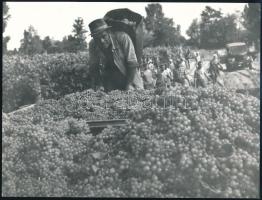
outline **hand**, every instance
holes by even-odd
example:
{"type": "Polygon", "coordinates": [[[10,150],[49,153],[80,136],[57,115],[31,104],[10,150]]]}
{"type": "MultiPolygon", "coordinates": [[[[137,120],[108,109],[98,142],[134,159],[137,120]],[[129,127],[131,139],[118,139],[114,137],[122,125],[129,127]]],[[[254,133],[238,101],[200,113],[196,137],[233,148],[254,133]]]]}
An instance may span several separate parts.
{"type": "Polygon", "coordinates": [[[97,91],[101,90],[104,91],[104,87],[102,86],[96,86],[98,85],[94,86],[94,90],[97,91]]]}
{"type": "Polygon", "coordinates": [[[98,89],[98,90],[103,91],[104,91],[104,87],[102,86],[101,85],[98,89]]]}
{"type": "Polygon", "coordinates": [[[128,84],[126,88],[126,91],[134,90],[134,87],[130,84],[128,84]]]}

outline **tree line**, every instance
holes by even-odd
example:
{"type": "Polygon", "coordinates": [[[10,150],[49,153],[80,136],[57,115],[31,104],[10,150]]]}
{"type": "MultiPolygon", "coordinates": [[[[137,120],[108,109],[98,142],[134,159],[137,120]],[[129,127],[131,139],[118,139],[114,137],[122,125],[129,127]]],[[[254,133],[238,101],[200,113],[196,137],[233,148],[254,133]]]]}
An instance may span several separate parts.
{"type": "Polygon", "coordinates": [[[24,30],[24,36],[22,40],[21,41],[21,45],[19,49],[19,52],[30,55],[34,54],[49,53],[75,52],[85,50],[87,47],[87,45],[85,33],[87,32],[84,28],[84,24],[83,19],[79,17],[75,21],[73,25],[73,29],[72,32],[74,33],[64,37],[62,41],[56,40],[51,39],[48,35],[42,41],[33,26],[29,26],[28,30],[24,30]]]}
{"type": "MultiPolygon", "coordinates": [[[[53,53],[72,52],[83,51],[87,49],[87,45],[85,33],[88,31],[84,27],[84,21],[80,16],[74,22],[73,27],[72,34],[65,36],[61,41],[50,38],[50,36],[47,36],[42,40],[38,34],[36,29],[31,25],[23,32],[23,37],[20,41],[20,47],[11,51],[7,52],[14,54],[19,53],[29,55],[47,53],[53,53]]],[[[3,2],[3,33],[4,33],[8,20],[11,17],[9,13],[9,8],[5,1],[3,2]]],[[[3,53],[6,53],[7,51],[7,44],[11,37],[7,36],[3,38],[3,43],[2,47],[3,53]]]]}
{"type": "Polygon", "coordinates": [[[189,44],[201,48],[219,48],[224,47],[226,43],[235,42],[241,41],[250,44],[254,43],[256,48],[259,49],[260,39],[260,28],[261,24],[260,13],[260,3],[248,3],[244,8],[243,13],[236,13],[224,15],[220,10],[216,10],[207,5],[203,11],[202,11],[200,20],[194,19],[186,33],[190,38],[188,41],[189,44]],[[243,26],[243,28],[240,27],[243,26]]]}
{"type": "MultiPolygon", "coordinates": [[[[87,46],[87,44],[85,34],[86,30],[84,28],[83,23],[84,23],[82,18],[77,18],[74,23],[73,26],[73,34],[64,37],[62,41],[56,40],[51,39],[48,35],[42,41],[41,39],[34,27],[30,25],[28,29],[24,31],[23,35],[23,39],[20,40],[21,44],[19,49],[13,49],[15,50],[11,53],[19,53],[29,55],[47,53],[49,54],[52,53],[73,52],[82,51],[86,50],[87,46]]],[[[6,51],[5,49],[4,52],[6,51]]]]}
{"type": "MultiPolygon", "coordinates": [[[[162,7],[159,3],[152,3],[145,6],[146,16],[144,19],[144,47],[185,45],[200,48],[219,48],[224,47],[226,43],[233,42],[243,41],[247,43],[254,43],[256,48],[259,49],[260,39],[260,26],[261,22],[260,15],[260,3],[248,3],[242,12],[224,15],[221,10],[217,10],[207,5],[200,15],[200,20],[194,18],[186,33],[189,37],[189,39],[185,39],[181,34],[181,26],[175,23],[172,18],[165,17],[162,7]]],[[[84,26],[83,18],[79,17],[74,21],[72,34],[64,37],[62,41],[54,40],[47,36],[42,40],[33,26],[30,25],[27,30],[24,30],[23,38],[19,49],[15,49],[10,53],[20,53],[30,55],[34,54],[49,53],[74,52],[87,50],[88,47],[85,34],[87,31],[84,26]]],[[[5,1],[3,4],[3,33],[7,25],[7,22],[11,16],[9,14],[9,8],[5,1]]],[[[3,38],[3,53],[7,52],[7,44],[11,37],[7,36],[3,38]]]]}

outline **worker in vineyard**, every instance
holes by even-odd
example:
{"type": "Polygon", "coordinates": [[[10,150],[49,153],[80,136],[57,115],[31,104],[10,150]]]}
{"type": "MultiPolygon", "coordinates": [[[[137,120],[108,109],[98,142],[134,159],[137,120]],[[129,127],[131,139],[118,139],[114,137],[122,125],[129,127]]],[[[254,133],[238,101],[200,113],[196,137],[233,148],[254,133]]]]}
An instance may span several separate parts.
{"type": "Polygon", "coordinates": [[[142,75],[144,82],[144,88],[147,89],[151,89],[155,87],[155,81],[153,77],[153,73],[150,67],[150,64],[152,63],[147,63],[145,66],[146,68],[144,72],[143,71],[142,75]]]}
{"type": "Polygon", "coordinates": [[[164,65],[160,65],[156,75],[156,86],[155,84],[156,88],[163,87],[165,86],[165,81],[162,74],[165,68],[164,69],[164,65]]]}
{"type": "Polygon", "coordinates": [[[168,64],[167,64],[163,65],[163,67],[164,69],[162,73],[163,80],[166,85],[166,86],[168,89],[171,85],[173,78],[173,74],[171,70],[172,69],[170,69],[168,64]]]}
{"type": "Polygon", "coordinates": [[[251,55],[246,55],[245,58],[245,65],[251,70],[253,70],[253,59],[251,55]]]}
{"type": "Polygon", "coordinates": [[[197,65],[201,60],[201,57],[199,52],[196,51],[195,54],[194,59],[195,57],[196,67],[197,65]]]}
{"type": "Polygon", "coordinates": [[[189,48],[187,48],[187,50],[185,52],[184,56],[186,65],[189,70],[190,68],[190,60],[189,62],[190,58],[191,52],[189,48]]]}
{"type": "Polygon", "coordinates": [[[213,84],[218,83],[219,83],[218,80],[219,75],[220,77],[220,70],[224,69],[223,68],[220,62],[219,61],[217,54],[214,54],[212,60],[211,59],[210,64],[208,70],[209,76],[211,79],[213,83],[213,84]]]}
{"type": "Polygon", "coordinates": [[[150,70],[152,71],[156,68],[155,67],[151,58],[148,58],[147,64],[150,70]]]}
{"type": "Polygon", "coordinates": [[[190,82],[188,76],[188,71],[187,71],[185,62],[182,56],[180,54],[176,60],[175,68],[173,72],[173,79],[175,83],[179,83],[183,85],[184,86],[189,86],[190,84],[190,82]]]}
{"type": "Polygon", "coordinates": [[[118,31],[112,31],[111,26],[108,26],[103,19],[96,19],[89,24],[89,28],[91,33],[92,39],[89,44],[90,67],[90,71],[92,79],[92,85],[95,89],[100,86],[103,86],[106,92],[113,90],[126,90],[143,89],[143,81],[141,76],[138,70],[138,62],[133,43],[129,35],[124,32],[118,31]]]}
{"type": "Polygon", "coordinates": [[[152,57],[150,60],[152,61],[152,65],[151,65],[153,69],[152,68],[153,76],[153,77],[156,81],[157,77],[157,73],[158,74],[160,69],[159,68],[158,62],[159,63],[157,58],[156,57],[152,57]]]}
{"type": "Polygon", "coordinates": [[[153,73],[153,77],[156,81],[159,73],[161,74],[162,73],[161,70],[156,62],[157,61],[153,59],[153,65],[154,67],[152,71],[153,73]]]}
{"type": "Polygon", "coordinates": [[[169,67],[171,71],[171,72],[175,69],[175,65],[173,59],[171,57],[169,60],[169,67]]]}
{"type": "Polygon", "coordinates": [[[197,68],[194,73],[194,85],[196,88],[199,87],[206,87],[205,76],[204,72],[202,70],[202,62],[200,62],[202,61],[198,62],[197,68]]]}

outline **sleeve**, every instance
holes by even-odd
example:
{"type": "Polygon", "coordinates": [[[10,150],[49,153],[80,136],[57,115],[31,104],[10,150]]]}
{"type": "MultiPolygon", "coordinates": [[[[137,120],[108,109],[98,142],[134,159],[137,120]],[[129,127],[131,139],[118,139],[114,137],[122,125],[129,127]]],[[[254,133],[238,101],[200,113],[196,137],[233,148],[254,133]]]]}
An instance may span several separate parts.
{"type": "Polygon", "coordinates": [[[96,66],[99,65],[99,60],[97,56],[96,57],[95,49],[95,45],[93,40],[91,40],[89,44],[89,60],[90,72],[93,71],[91,72],[95,71],[96,66]]]}
{"type": "Polygon", "coordinates": [[[132,41],[130,37],[125,33],[123,34],[122,34],[120,38],[122,39],[120,39],[123,49],[124,53],[126,57],[126,60],[128,67],[133,67],[131,68],[135,67],[134,68],[138,67],[138,63],[136,55],[134,46],[132,41]]]}
{"type": "Polygon", "coordinates": [[[92,39],[89,44],[89,69],[91,80],[92,87],[93,87],[100,84],[99,79],[100,81],[99,64],[99,56],[97,56],[96,50],[94,42],[94,40],[92,39]]]}

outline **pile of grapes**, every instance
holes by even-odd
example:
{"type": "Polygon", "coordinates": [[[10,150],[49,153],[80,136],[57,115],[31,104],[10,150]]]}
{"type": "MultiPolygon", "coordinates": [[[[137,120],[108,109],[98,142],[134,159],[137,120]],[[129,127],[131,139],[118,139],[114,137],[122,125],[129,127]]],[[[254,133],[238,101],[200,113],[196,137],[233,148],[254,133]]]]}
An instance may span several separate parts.
{"type": "Polygon", "coordinates": [[[95,91],[91,89],[82,92],[78,92],[66,95],[62,98],[58,100],[52,99],[44,100],[37,103],[35,105],[32,109],[20,110],[16,111],[16,115],[25,115],[31,119],[30,122],[37,124],[42,123],[49,120],[59,121],[68,117],[72,117],[76,119],[95,120],[104,120],[124,118],[128,117],[128,113],[132,110],[150,109],[152,104],[160,102],[152,102],[156,97],[154,90],[138,91],[134,92],[112,91],[110,93],[106,93],[102,91],[95,91]]]}
{"type": "Polygon", "coordinates": [[[259,198],[260,116],[260,103],[258,98],[236,93],[223,88],[215,87],[197,89],[191,88],[177,87],[169,90],[157,91],[137,91],[131,93],[116,91],[107,94],[90,90],[69,95],[57,101],[51,100],[40,102],[31,110],[11,115],[2,115],[3,121],[2,148],[2,196],[55,196],[88,197],[169,197],[177,198],[190,197],[206,198],[204,197],[238,198],[242,197],[259,198]],[[99,119],[128,118],[127,126],[119,127],[107,127],[99,134],[93,134],[85,120],[92,120],[94,116],[99,119]],[[108,103],[108,109],[104,109],[104,103],[108,103]],[[127,101],[123,99],[128,97],[132,99],[127,101]]]}

